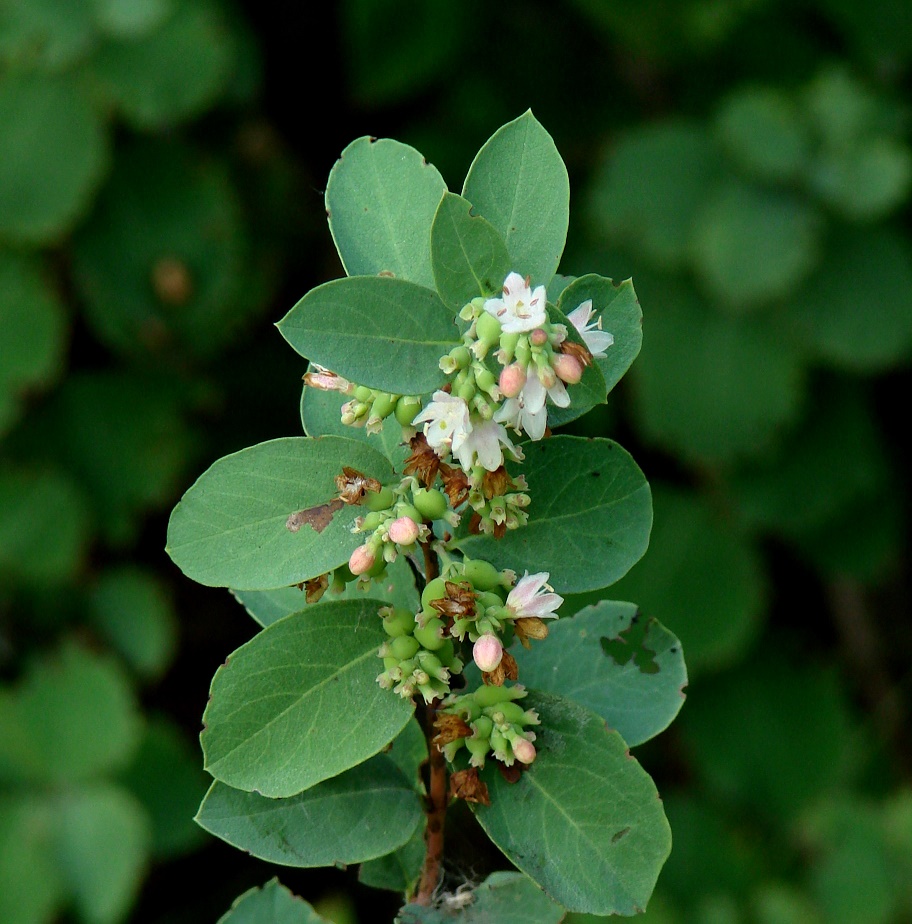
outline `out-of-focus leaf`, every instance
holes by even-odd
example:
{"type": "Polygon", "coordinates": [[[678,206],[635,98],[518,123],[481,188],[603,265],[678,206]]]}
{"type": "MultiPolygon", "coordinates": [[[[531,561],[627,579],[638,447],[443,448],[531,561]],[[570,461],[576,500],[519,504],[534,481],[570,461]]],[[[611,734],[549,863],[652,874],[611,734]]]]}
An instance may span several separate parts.
{"type": "Polygon", "coordinates": [[[196,115],[212,104],[226,88],[233,60],[232,38],[219,5],[207,0],[175,0],[173,11],[155,30],[121,31],[122,38],[112,38],[101,47],[92,62],[94,74],[108,97],[127,120],[138,128],[146,130],[172,126],[196,115]]]}
{"type": "Polygon", "coordinates": [[[566,696],[599,714],[611,729],[618,731],[630,747],[641,744],[668,726],[683,704],[687,676],[680,641],[655,620],[642,617],[634,604],[603,600],[549,626],[547,644],[535,644],[530,651],[519,650],[515,652],[522,683],[528,687],[566,696]]]}
{"type": "Polygon", "coordinates": [[[384,272],[429,288],[435,287],[430,252],[430,233],[437,207],[447,187],[436,168],[426,162],[418,151],[395,140],[361,137],[347,146],[331,171],[327,184],[325,199],[330,229],[344,268],[349,276],[374,275],[384,272]]]}
{"type": "Polygon", "coordinates": [[[886,73],[894,73],[912,54],[912,8],[903,0],[884,0],[872,5],[859,4],[854,0],[819,0],[816,4],[824,15],[838,26],[846,41],[860,50],[873,66],[884,69],[886,73]]]}
{"type": "Polygon", "coordinates": [[[377,601],[318,603],[311,612],[293,614],[273,624],[231,655],[213,679],[201,740],[206,758],[206,769],[218,780],[236,788],[259,792],[272,799],[295,795],[358,764],[377,753],[400,733],[415,709],[412,703],[379,688],[375,680],[380,668],[377,650],[385,637],[376,614],[377,601]]]}
{"type": "Polygon", "coordinates": [[[91,0],[98,25],[101,30],[112,36],[126,38],[139,37],[159,27],[175,8],[175,0],[91,0]]]}
{"type": "Polygon", "coordinates": [[[107,167],[108,159],[108,139],[103,120],[77,82],[71,78],[56,78],[34,74],[26,76],[7,74],[0,82],[0,190],[0,237],[30,244],[53,243],[70,229],[86,208],[107,167]]]}
{"type": "Polygon", "coordinates": [[[249,245],[235,193],[219,167],[196,158],[193,152],[172,142],[158,141],[133,142],[120,152],[113,175],[101,193],[92,216],[75,240],[74,275],[95,335],[112,349],[131,355],[153,352],[169,357],[174,350],[204,357],[210,356],[235,337],[244,321],[260,307],[258,289],[244,273],[249,245]]]}
{"type": "Polygon", "coordinates": [[[658,266],[671,269],[680,267],[689,259],[694,219],[720,170],[719,157],[706,131],[701,126],[686,122],[667,122],[638,128],[623,136],[597,172],[588,196],[587,215],[596,238],[625,244],[636,249],[658,266]]]}
{"type": "Polygon", "coordinates": [[[763,318],[734,318],[707,311],[693,292],[668,280],[647,280],[640,276],[637,287],[644,302],[653,306],[641,355],[633,368],[635,423],[645,438],[695,462],[727,462],[738,456],[751,456],[769,447],[781,427],[796,416],[802,400],[803,370],[798,351],[791,346],[780,327],[763,318]]]}
{"type": "Polygon", "coordinates": [[[227,913],[220,918],[218,924],[332,924],[324,918],[318,915],[306,901],[295,896],[279,883],[276,878],[262,887],[251,889],[238,898],[227,913]]]}
{"type": "Polygon", "coordinates": [[[724,148],[743,171],[762,180],[779,181],[793,179],[805,169],[810,149],[810,137],[797,106],[784,92],[772,87],[749,87],[736,90],[724,101],[716,116],[716,133],[724,148]]]}
{"type": "Polygon", "coordinates": [[[364,476],[388,484],[394,473],[385,457],[362,442],[329,436],[318,438],[285,438],[262,443],[218,460],[188,489],[170,517],[166,550],[187,576],[207,585],[262,590],[296,584],[325,573],[346,562],[362,540],[351,533],[351,527],[363,508],[342,503],[335,480],[347,466],[364,476]]]}
{"type": "Polygon", "coordinates": [[[0,4],[0,65],[25,68],[36,67],[42,70],[59,71],[76,62],[90,51],[96,39],[96,31],[92,16],[92,0],[30,0],[23,2],[11,1],[0,4]]]}
{"type": "Polygon", "coordinates": [[[878,372],[897,364],[912,352],[912,249],[906,236],[887,228],[844,228],[832,235],[823,265],[795,295],[789,310],[805,343],[815,356],[840,369],[866,373],[878,372]]]}
{"type": "Polygon", "coordinates": [[[648,554],[612,590],[613,595],[637,601],[644,616],[658,618],[681,638],[689,667],[692,671],[722,666],[734,660],[754,640],[765,605],[766,592],[761,559],[751,540],[730,523],[715,515],[700,498],[657,485],[654,496],[655,518],[648,554]]]}
{"type": "Polygon", "coordinates": [[[758,924],[824,924],[822,917],[811,899],[797,888],[778,882],[767,882],[752,894],[751,903],[755,918],[758,924]]]}
{"type": "Polygon", "coordinates": [[[151,853],[154,858],[170,858],[196,848],[206,837],[192,819],[211,781],[201,769],[198,747],[190,745],[179,728],[163,716],[153,716],[147,725],[143,736],[130,764],[120,775],[120,780],[142,804],[151,821],[151,853]]]}
{"type": "Polygon", "coordinates": [[[149,835],[148,820],[140,804],[121,788],[106,783],[62,794],[57,807],[55,829],[60,870],[82,919],[89,924],[115,924],[123,918],[136,895],[147,863],[149,835]]]}
{"type": "Polygon", "coordinates": [[[734,311],[745,311],[784,296],[807,276],[818,261],[820,223],[817,215],[805,202],[789,193],[729,181],[720,186],[709,198],[699,213],[694,229],[693,252],[696,267],[709,292],[734,311]]]}
{"type": "Polygon", "coordinates": [[[0,329],[3,333],[0,339],[0,435],[4,432],[19,415],[19,403],[24,394],[48,385],[60,371],[66,338],[66,329],[63,305],[43,277],[38,264],[11,252],[0,250],[0,329]]]}
{"type": "Polygon", "coordinates": [[[112,660],[92,654],[71,645],[54,656],[35,664],[18,687],[5,693],[0,703],[0,780],[51,784],[80,782],[123,767],[136,749],[140,732],[135,700],[127,679],[112,660]]]}
{"type": "Polygon", "coordinates": [[[0,582],[22,582],[36,586],[61,584],[73,576],[82,565],[90,537],[90,514],[85,498],[70,478],[50,470],[18,470],[0,466],[0,582]]]}
{"type": "Polygon", "coordinates": [[[105,571],[91,593],[89,603],[89,617],[92,623],[125,658],[140,676],[151,679],[161,675],[167,668],[175,652],[177,643],[177,623],[171,602],[162,583],[151,572],[130,566],[105,571]]]}

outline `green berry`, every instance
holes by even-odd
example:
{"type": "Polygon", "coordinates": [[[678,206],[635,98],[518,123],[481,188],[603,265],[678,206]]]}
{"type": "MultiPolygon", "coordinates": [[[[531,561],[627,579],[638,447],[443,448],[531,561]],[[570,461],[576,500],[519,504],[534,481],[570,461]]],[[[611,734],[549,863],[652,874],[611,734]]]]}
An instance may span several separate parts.
{"type": "Polygon", "coordinates": [[[473,381],[467,381],[459,387],[457,391],[457,396],[469,403],[476,394],[476,387],[473,381]]]}
{"type": "Polygon", "coordinates": [[[472,723],[474,733],[474,737],[482,739],[488,739],[494,729],[494,724],[491,718],[483,714],[472,723]]]}
{"type": "Polygon", "coordinates": [[[472,357],[470,352],[466,346],[459,346],[451,350],[449,355],[454,361],[458,369],[465,369],[471,363],[472,357]]]}
{"type": "Polygon", "coordinates": [[[515,724],[522,725],[525,723],[525,711],[518,703],[511,701],[506,701],[484,709],[484,713],[494,719],[499,713],[502,717],[501,721],[511,725],[515,724]]]}
{"type": "Polygon", "coordinates": [[[455,648],[453,640],[449,638],[445,638],[441,647],[435,650],[435,654],[445,667],[452,669],[455,661],[456,661],[455,648]]]}
{"type": "Polygon", "coordinates": [[[442,598],[446,596],[446,581],[442,578],[438,577],[430,581],[426,586],[421,596],[422,607],[426,609],[430,607],[431,602],[442,598]]]}
{"type": "Polygon", "coordinates": [[[388,487],[384,487],[378,492],[367,492],[364,497],[364,504],[369,510],[379,512],[387,510],[394,502],[395,496],[392,490],[388,487]]]}
{"type": "Polygon", "coordinates": [[[358,402],[367,403],[371,401],[374,394],[372,390],[364,386],[357,386],[354,392],[354,396],[358,402]]]}
{"type": "Polygon", "coordinates": [[[480,686],[473,694],[475,701],[482,709],[502,703],[521,698],[525,696],[525,690],[517,687],[497,686],[480,686]]]}
{"type": "Polygon", "coordinates": [[[392,637],[398,637],[412,634],[415,627],[415,616],[410,611],[403,609],[394,609],[390,614],[383,619],[383,628],[388,635],[392,637]]]}
{"type": "Polygon", "coordinates": [[[413,505],[404,503],[401,503],[396,506],[396,516],[399,517],[405,516],[413,520],[416,524],[420,524],[423,520],[423,517],[420,511],[413,505]]]}
{"type": "Polygon", "coordinates": [[[398,401],[398,397],[381,391],[374,400],[371,413],[382,420],[392,414],[398,401]]]}
{"type": "Polygon", "coordinates": [[[464,576],[478,591],[491,591],[500,584],[501,576],[499,571],[490,563],[480,559],[475,560],[468,560],[464,562],[464,576]]]}
{"type": "Polygon", "coordinates": [[[363,518],[361,528],[361,532],[372,532],[386,521],[385,511],[372,511],[363,518]]]}
{"type": "Polygon", "coordinates": [[[390,648],[392,655],[402,661],[413,658],[418,652],[420,647],[419,643],[413,636],[403,635],[392,639],[390,643],[390,648]]]}
{"type": "Polygon", "coordinates": [[[394,657],[388,656],[383,658],[384,668],[388,671],[399,666],[399,659],[394,657]]]}
{"type": "Polygon", "coordinates": [[[501,324],[495,316],[485,311],[477,320],[475,328],[477,339],[488,346],[492,346],[499,341],[502,331],[501,324]]]}
{"type": "Polygon", "coordinates": [[[531,347],[527,336],[518,341],[515,348],[515,355],[516,359],[523,367],[527,367],[531,359],[531,347]]]}
{"type": "Polygon", "coordinates": [[[442,633],[444,623],[438,618],[432,618],[427,620],[424,626],[415,628],[413,635],[423,647],[430,651],[436,651],[443,647],[445,640],[442,633]]]}
{"type": "Polygon", "coordinates": [[[429,520],[435,520],[443,517],[449,508],[446,496],[440,490],[423,488],[413,492],[414,505],[423,517],[429,520]]]}
{"type": "Polygon", "coordinates": [[[475,371],[475,380],[477,387],[483,391],[488,392],[497,384],[497,379],[493,373],[486,368],[482,368],[475,371]]]}
{"type": "Polygon", "coordinates": [[[405,426],[410,426],[415,417],[421,411],[421,402],[419,398],[414,396],[402,396],[396,404],[395,412],[395,416],[400,425],[405,426]]]}
{"type": "Polygon", "coordinates": [[[477,606],[485,610],[491,607],[495,607],[502,608],[504,604],[503,600],[499,595],[492,591],[485,591],[477,595],[477,606]]]}
{"type": "Polygon", "coordinates": [[[465,746],[473,756],[479,759],[486,757],[490,750],[490,741],[486,738],[470,738],[464,739],[465,746]]]}

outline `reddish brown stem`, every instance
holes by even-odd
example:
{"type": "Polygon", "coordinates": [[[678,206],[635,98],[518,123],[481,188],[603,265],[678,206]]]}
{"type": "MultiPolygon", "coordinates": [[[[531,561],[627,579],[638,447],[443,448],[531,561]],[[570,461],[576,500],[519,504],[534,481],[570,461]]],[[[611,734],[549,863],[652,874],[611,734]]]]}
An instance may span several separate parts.
{"type": "MultiPolygon", "coordinates": [[[[434,724],[437,712],[436,700],[424,710],[424,727],[429,753],[426,811],[427,821],[425,838],[426,844],[426,854],[415,902],[420,905],[429,906],[440,881],[444,847],[444,828],[448,799],[448,782],[446,764],[443,755],[432,742],[435,732],[434,724]]],[[[428,541],[421,544],[424,555],[426,582],[439,576],[439,560],[428,541]]]]}

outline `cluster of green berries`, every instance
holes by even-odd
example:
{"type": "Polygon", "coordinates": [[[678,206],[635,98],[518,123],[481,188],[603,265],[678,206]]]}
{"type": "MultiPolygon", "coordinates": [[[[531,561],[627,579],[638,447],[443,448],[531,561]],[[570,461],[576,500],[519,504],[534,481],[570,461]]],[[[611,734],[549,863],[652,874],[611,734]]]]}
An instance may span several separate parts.
{"type": "Polygon", "coordinates": [[[537,751],[532,743],[536,737],[534,732],[527,730],[526,726],[541,724],[538,715],[534,710],[526,710],[517,702],[528,694],[521,685],[505,686],[484,686],[470,693],[450,696],[443,704],[439,712],[457,716],[465,722],[470,733],[463,737],[452,738],[443,745],[442,750],[446,759],[452,763],[459,750],[464,747],[469,751],[471,766],[482,768],[489,754],[508,767],[516,761],[528,765],[534,761],[537,751]]]}
{"type": "Polygon", "coordinates": [[[421,399],[415,396],[391,394],[363,386],[355,386],[352,399],[341,406],[341,423],[352,426],[364,426],[369,433],[380,432],[385,419],[393,415],[402,427],[408,427],[421,409],[421,399]]]}

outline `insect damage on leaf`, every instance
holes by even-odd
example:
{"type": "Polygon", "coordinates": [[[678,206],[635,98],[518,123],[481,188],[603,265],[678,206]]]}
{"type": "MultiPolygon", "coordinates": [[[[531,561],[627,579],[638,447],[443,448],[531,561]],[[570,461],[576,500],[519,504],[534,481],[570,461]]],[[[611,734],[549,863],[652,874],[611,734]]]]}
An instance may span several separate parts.
{"type": "Polygon", "coordinates": [[[660,667],[655,658],[655,652],[646,646],[646,638],[655,620],[651,618],[643,623],[638,612],[633,618],[629,627],[618,634],[615,638],[601,637],[600,642],[603,652],[620,666],[624,666],[632,660],[637,668],[644,674],[654,674],[660,672],[660,667]]]}
{"type": "Polygon", "coordinates": [[[315,532],[320,533],[329,525],[334,514],[345,506],[344,502],[337,498],[330,502],[301,510],[290,514],[286,521],[286,529],[294,533],[299,531],[302,525],[306,524],[311,526],[315,532]]]}

